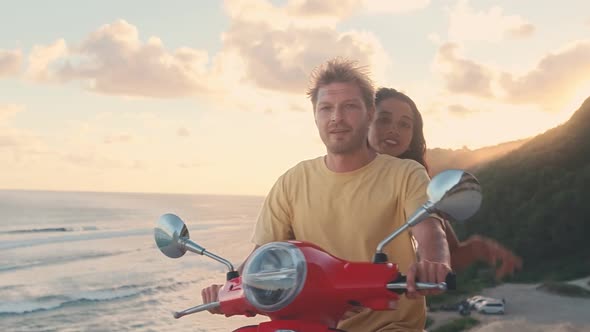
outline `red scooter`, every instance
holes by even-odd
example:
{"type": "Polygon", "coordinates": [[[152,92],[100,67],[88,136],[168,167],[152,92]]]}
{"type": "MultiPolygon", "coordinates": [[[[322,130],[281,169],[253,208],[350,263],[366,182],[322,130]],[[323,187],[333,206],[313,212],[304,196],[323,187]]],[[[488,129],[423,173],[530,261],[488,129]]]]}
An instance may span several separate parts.
{"type": "MultiPolygon", "coordinates": [[[[262,315],[268,316],[271,320],[259,324],[240,328],[234,331],[247,332],[303,331],[313,332],[338,331],[335,326],[346,312],[359,305],[374,310],[391,310],[407,286],[405,278],[399,271],[397,264],[389,263],[383,248],[399,234],[435,213],[449,219],[464,220],[473,215],[479,208],[482,198],[480,184],[472,174],[459,170],[447,170],[434,177],[428,187],[428,201],[411,216],[408,221],[379,244],[372,262],[350,262],[333,256],[314,244],[298,241],[272,242],[260,247],[246,260],[241,277],[230,262],[210,252],[189,239],[189,233],[183,221],[174,214],[166,214],[161,217],[155,230],[155,240],[161,251],[170,258],[180,258],[187,250],[207,256],[228,266],[227,281],[219,293],[219,301],[197,306],[174,314],[175,318],[202,311],[219,308],[227,317],[237,315],[249,316],[262,315]]],[[[416,283],[417,289],[435,289],[446,290],[455,288],[454,275],[449,275],[444,283],[416,283]]]]}

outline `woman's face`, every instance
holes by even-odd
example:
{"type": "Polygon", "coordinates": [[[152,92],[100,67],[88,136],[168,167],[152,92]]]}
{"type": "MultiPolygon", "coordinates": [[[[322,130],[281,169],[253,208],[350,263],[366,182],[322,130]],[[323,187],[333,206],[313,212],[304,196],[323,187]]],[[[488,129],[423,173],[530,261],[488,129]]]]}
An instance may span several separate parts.
{"type": "Polygon", "coordinates": [[[414,115],[409,104],[396,98],[387,98],[376,105],[376,114],[375,119],[371,124],[369,132],[369,143],[371,147],[380,153],[397,157],[408,150],[413,137],[414,120],[414,115]]]}

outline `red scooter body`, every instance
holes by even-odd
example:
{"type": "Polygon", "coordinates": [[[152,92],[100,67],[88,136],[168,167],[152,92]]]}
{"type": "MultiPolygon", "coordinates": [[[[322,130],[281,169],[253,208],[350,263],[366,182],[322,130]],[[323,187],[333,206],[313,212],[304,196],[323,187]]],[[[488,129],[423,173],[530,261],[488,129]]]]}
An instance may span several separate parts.
{"type": "Polygon", "coordinates": [[[305,259],[307,267],[307,272],[304,286],[294,300],[283,308],[272,312],[265,312],[256,308],[248,302],[244,293],[241,277],[235,278],[226,283],[220,292],[219,297],[221,311],[227,316],[239,315],[250,316],[261,314],[269,317],[271,321],[239,329],[237,331],[272,331],[281,330],[308,331],[333,331],[343,314],[355,306],[359,305],[375,310],[390,310],[395,301],[399,298],[397,294],[387,289],[387,284],[398,277],[397,264],[388,263],[378,264],[366,262],[349,262],[333,256],[329,254],[317,246],[309,243],[297,241],[287,241],[301,250],[305,259]]]}

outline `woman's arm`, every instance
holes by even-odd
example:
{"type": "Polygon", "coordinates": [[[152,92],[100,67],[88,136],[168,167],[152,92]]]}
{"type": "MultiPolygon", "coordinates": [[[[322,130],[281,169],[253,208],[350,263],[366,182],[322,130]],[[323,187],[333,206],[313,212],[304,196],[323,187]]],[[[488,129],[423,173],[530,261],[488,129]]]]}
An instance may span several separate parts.
{"type": "Polygon", "coordinates": [[[464,269],[477,261],[481,261],[485,262],[491,266],[496,270],[496,278],[499,279],[507,275],[512,274],[518,269],[522,268],[522,259],[500,244],[492,239],[476,235],[469,237],[465,242],[459,242],[456,235],[449,222],[445,220],[445,231],[451,257],[451,265],[454,270],[459,271],[464,269]],[[497,266],[498,261],[501,261],[501,266],[497,266]]]}

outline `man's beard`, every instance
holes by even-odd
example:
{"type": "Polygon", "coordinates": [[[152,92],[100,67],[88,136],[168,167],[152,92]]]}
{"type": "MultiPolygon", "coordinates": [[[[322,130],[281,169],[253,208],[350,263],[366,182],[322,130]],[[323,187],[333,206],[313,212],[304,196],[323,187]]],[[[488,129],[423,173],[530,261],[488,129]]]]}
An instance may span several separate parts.
{"type": "Polygon", "coordinates": [[[359,150],[366,146],[368,130],[359,129],[359,130],[353,132],[353,133],[349,140],[336,142],[330,141],[326,142],[327,138],[323,140],[326,147],[329,152],[333,154],[350,154],[359,150]]]}

